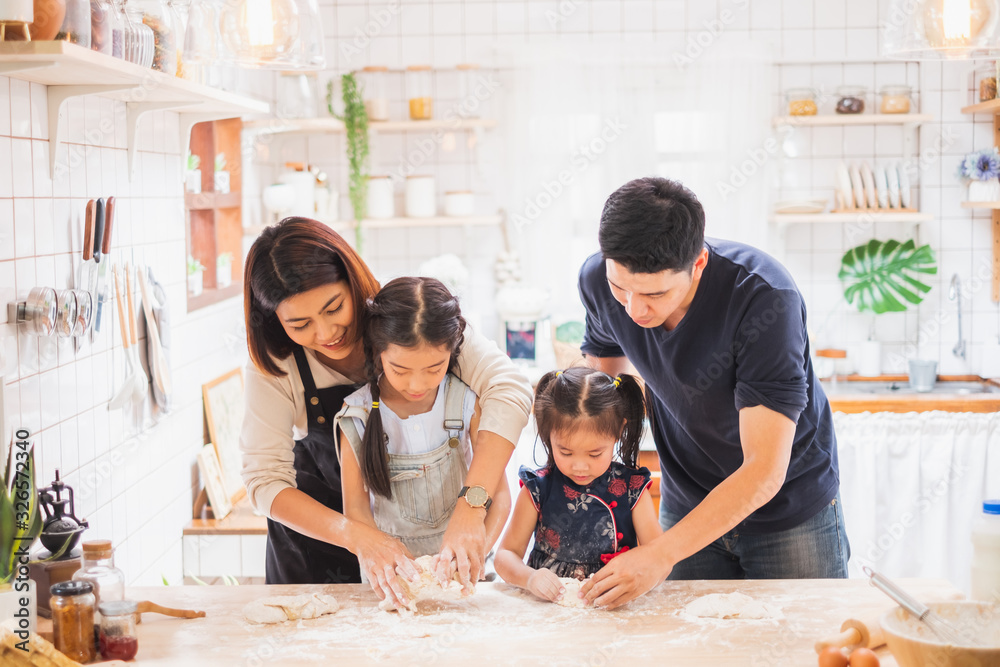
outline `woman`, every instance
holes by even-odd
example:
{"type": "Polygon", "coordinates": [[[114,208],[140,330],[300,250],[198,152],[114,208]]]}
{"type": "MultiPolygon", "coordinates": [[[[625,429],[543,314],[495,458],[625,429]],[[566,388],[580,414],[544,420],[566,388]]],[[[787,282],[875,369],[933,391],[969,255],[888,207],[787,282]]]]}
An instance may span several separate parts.
{"type": "MultiPolygon", "coordinates": [[[[243,455],[242,475],[252,506],[269,516],[266,583],[357,583],[362,569],[372,581],[390,580],[395,566],[412,571],[401,543],[342,515],[342,490],[333,421],[345,398],[365,379],[363,346],[358,325],[363,306],[380,288],[372,273],[345,240],[322,223],[303,218],[289,218],[263,232],[247,255],[244,283],[245,313],[250,359],[246,375],[246,411],[240,444],[243,455]]],[[[477,455],[464,486],[485,489],[490,496],[502,481],[504,469],[530,410],[531,398],[529,383],[491,341],[469,331],[460,352],[458,374],[480,398],[483,412],[480,424],[481,455],[477,455]]],[[[444,537],[438,576],[445,581],[456,568],[466,586],[481,578],[485,557],[485,510],[472,491],[458,502],[444,537]]],[[[387,586],[382,593],[396,597],[402,593],[387,586]]]]}

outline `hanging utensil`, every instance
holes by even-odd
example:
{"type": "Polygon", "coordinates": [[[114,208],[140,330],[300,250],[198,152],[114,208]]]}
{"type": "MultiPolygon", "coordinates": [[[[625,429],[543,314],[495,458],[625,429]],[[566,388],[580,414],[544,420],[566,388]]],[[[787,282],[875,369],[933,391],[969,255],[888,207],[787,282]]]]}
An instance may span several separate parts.
{"type": "Polygon", "coordinates": [[[132,281],[131,275],[132,271],[132,266],[126,263],[126,295],[128,303],[128,316],[130,331],[131,350],[134,367],[134,392],[133,397],[140,405],[144,402],[148,389],[149,381],[142,367],[139,353],[137,332],[138,324],[135,316],[132,281]]]}
{"type": "Polygon", "coordinates": [[[164,394],[171,394],[172,386],[169,366],[162,348],[158,326],[153,313],[151,295],[148,284],[145,269],[138,269],[138,280],[142,296],[142,304],[147,326],[147,335],[150,341],[149,365],[153,381],[160,392],[164,394]]]}
{"type": "Polygon", "coordinates": [[[121,293],[117,269],[112,270],[117,309],[119,317],[120,331],[128,370],[124,381],[116,394],[108,404],[108,410],[114,410],[119,409],[131,400],[134,394],[135,380],[131,354],[129,353],[130,341],[129,330],[125,320],[125,311],[121,293]]]}
{"type": "Polygon", "coordinates": [[[101,245],[101,252],[98,264],[97,284],[95,297],[96,301],[96,311],[94,319],[94,324],[91,330],[91,341],[93,341],[97,332],[100,332],[103,304],[110,298],[107,293],[106,276],[110,261],[109,256],[111,236],[113,227],[116,204],[116,197],[108,197],[105,207],[105,220],[103,232],[103,241],[101,245]]]}

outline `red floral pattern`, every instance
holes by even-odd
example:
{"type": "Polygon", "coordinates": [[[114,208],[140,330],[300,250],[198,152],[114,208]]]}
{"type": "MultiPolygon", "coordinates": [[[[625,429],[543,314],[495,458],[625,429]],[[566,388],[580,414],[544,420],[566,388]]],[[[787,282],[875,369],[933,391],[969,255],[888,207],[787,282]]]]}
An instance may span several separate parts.
{"type": "Polygon", "coordinates": [[[560,536],[554,529],[548,528],[540,528],[538,538],[554,550],[558,550],[560,546],[560,536]]]}
{"type": "Polygon", "coordinates": [[[637,489],[643,488],[647,482],[647,478],[642,475],[632,475],[630,482],[630,488],[634,490],[637,489]]]}
{"type": "Polygon", "coordinates": [[[619,497],[623,495],[627,492],[627,486],[625,480],[621,478],[613,478],[608,485],[608,491],[613,495],[619,497]]]}
{"type": "Polygon", "coordinates": [[[567,499],[574,500],[578,499],[581,495],[581,493],[569,487],[570,486],[563,485],[564,494],[567,499]]]}

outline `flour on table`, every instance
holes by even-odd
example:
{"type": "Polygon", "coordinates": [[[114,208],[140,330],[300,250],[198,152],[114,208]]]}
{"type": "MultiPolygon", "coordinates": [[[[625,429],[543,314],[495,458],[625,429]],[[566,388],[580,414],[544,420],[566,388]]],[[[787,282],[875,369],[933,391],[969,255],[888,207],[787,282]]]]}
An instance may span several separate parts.
{"type": "Polygon", "coordinates": [[[564,587],[565,591],[562,596],[556,599],[556,604],[566,607],[577,608],[587,608],[586,600],[578,596],[580,589],[585,582],[574,578],[561,577],[560,580],[564,587]]]}
{"type": "Polygon", "coordinates": [[[782,618],[780,608],[775,608],[764,604],[742,593],[736,592],[728,594],[711,594],[700,597],[687,604],[682,611],[693,616],[707,618],[736,619],[761,619],[782,618]]]}
{"type": "Polygon", "coordinates": [[[333,596],[321,594],[304,594],[296,596],[273,596],[259,599],[246,604],[243,608],[244,618],[251,623],[266,624],[279,623],[288,620],[311,619],[327,614],[335,613],[339,609],[339,605],[333,596]]]}
{"type": "MultiPolygon", "coordinates": [[[[415,612],[418,602],[426,600],[443,601],[457,601],[470,594],[466,592],[456,572],[448,583],[447,587],[442,587],[432,569],[433,556],[425,555],[417,558],[414,562],[419,573],[419,580],[411,581],[404,576],[397,566],[397,572],[399,584],[409,599],[409,603],[406,607],[410,612],[415,612]]],[[[396,611],[397,609],[391,599],[387,598],[379,603],[379,608],[384,611],[396,611]]]]}

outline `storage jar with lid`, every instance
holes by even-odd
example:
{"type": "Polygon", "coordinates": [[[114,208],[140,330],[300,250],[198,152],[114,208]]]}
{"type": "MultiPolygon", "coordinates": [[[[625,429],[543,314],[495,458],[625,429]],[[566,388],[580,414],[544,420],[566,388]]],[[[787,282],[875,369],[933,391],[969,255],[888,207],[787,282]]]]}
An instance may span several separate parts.
{"type": "Polygon", "coordinates": [[[395,213],[393,185],[390,176],[370,176],[368,180],[367,197],[367,217],[373,219],[388,219],[394,217],[395,213]]]}
{"type": "Polygon", "coordinates": [[[972,535],[973,551],[971,574],[971,599],[1000,604],[1000,499],[992,499],[983,502],[983,513],[974,524],[972,535]]]}
{"type": "Polygon", "coordinates": [[[108,0],[90,0],[91,24],[91,49],[106,55],[112,55],[113,47],[112,21],[111,17],[113,10],[108,0]]]}
{"type": "Polygon", "coordinates": [[[154,51],[154,35],[152,29],[143,22],[143,13],[141,9],[132,5],[125,5],[125,12],[128,24],[126,42],[126,52],[132,55],[126,59],[142,67],[148,68],[152,66],[154,51]]]}
{"type": "Polygon", "coordinates": [[[55,39],[59,41],[68,41],[89,49],[91,45],[91,6],[89,0],[66,0],[66,10],[62,25],[55,39]]]}
{"type": "Polygon", "coordinates": [[[475,214],[475,201],[473,191],[464,190],[466,191],[449,191],[444,194],[444,212],[447,217],[469,217],[475,214]]]}
{"type": "Polygon", "coordinates": [[[864,112],[865,108],[865,98],[867,95],[867,90],[864,86],[845,85],[837,87],[837,96],[838,98],[835,109],[836,113],[841,114],[859,114],[864,112]]]}
{"type": "Polygon", "coordinates": [[[388,68],[383,66],[371,66],[361,69],[361,81],[363,92],[364,104],[369,121],[381,122],[389,120],[388,81],[389,76],[388,68]]]}
{"type": "Polygon", "coordinates": [[[116,58],[122,59],[126,59],[125,50],[125,45],[127,22],[123,9],[117,0],[108,0],[108,4],[110,9],[108,16],[111,24],[111,55],[116,58]]]}
{"type": "Polygon", "coordinates": [[[480,65],[471,63],[457,64],[459,95],[459,102],[458,115],[463,118],[479,118],[481,114],[481,108],[484,101],[478,97],[476,93],[478,84],[480,65]]]}
{"type": "Polygon", "coordinates": [[[73,574],[73,581],[85,581],[91,583],[98,603],[121,600],[124,596],[125,581],[123,572],[114,565],[112,544],[110,540],[95,540],[82,543],[82,567],[73,574]]]}
{"type": "Polygon", "coordinates": [[[436,190],[434,177],[429,175],[413,175],[407,177],[405,197],[407,217],[416,218],[427,218],[436,216],[436,190]]]}
{"type": "Polygon", "coordinates": [[[407,96],[409,103],[409,115],[412,120],[430,120],[433,116],[433,108],[431,67],[427,65],[415,65],[407,68],[406,77],[407,96]]]}
{"type": "Polygon", "coordinates": [[[103,602],[98,605],[101,617],[99,637],[99,646],[102,657],[106,660],[132,660],[138,652],[138,640],[135,619],[137,608],[137,603],[129,600],[103,602]]]}
{"type": "Polygon", "coordinates": [[[134,3],[142,12],[142,22],[152,30],[153,35],[154,51],[151,67],[166,74],[177,75],[177,49],[176,36],[172,15],[164,0],[129,0],[129,5],[134,3]]]}
{"type": "Polygon", "coordinates": [[[990,101],[997,98],[997,93],[998,69],[1000,69],[1000,61],[989,61],[976,68],[975,76],[978,81],[978,102],[990,101]]]}
{"type": "Polygon", "coordinates": [[[909,113],[911,106],[911,87],[906,85],[886,85],[880,91],[881,100],[880,107],[880,112],[884,114],[902,114],[909,113]]]}
{"type": "Polygon", "coordinates": [[[795,116],[799,116],[816,115],[818,110],[816,102],[816,92],[814,88],[790,88],[786,93],[786,98],[788,105],[788,114],[795,116]]]}
{"type": "Polygon", "coordinates": [[[92,584],[84,581],[65,581],[50,586],[51,597],[49,602],[53,626],[53,643],[56,649],[67,657],[80,663],[91,662],[96,656],[94,637],[94,614],[95,598],[92,584]]]}

